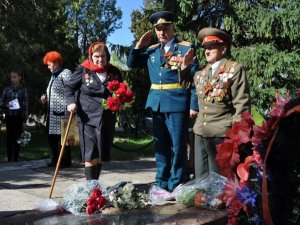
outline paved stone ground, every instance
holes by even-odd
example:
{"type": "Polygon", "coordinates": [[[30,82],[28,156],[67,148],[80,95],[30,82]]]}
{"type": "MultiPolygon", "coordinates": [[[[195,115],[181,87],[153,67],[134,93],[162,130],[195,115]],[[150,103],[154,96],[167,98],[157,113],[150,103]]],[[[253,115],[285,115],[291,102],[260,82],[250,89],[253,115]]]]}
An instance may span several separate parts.
{"type": "MultiPolygon", "coordinates": [[[[160,225],[183,224],[187,225],[200,224],[222,225],[226,224],[226,213],[222,211],[215,211],[192,208],[187,209],[179,205],[175,204],[151,207],[150,209],[137,211],[124,211],[112,208],[104,211],[103,214],[99,214],[91,217],[80,217],[57,210],[42,212],[36,209],[44,199],[48,199],[55,168],[51,168],[47,167],[46,160],[36,160],[23,162],[6,164],[0,164],[0,224],[3,225],[9,224],[13,225],[42,224],[53,225],[58,224],[62,225],[91,224],[95,225],[100,224],[104,225],[113,224],[127,224],[132,225],[155,224],[160,225]]],[[[100,178],[100,182],[105,186],[110,186],[122,181],[130,181],[136,184],[141,184],[150,185],[154,182],[155,172],[155,162],[153,158],[144,158],[144,159],[128,161],[116,161],[104,163],[100,178]]],[[[74,183],[84,181],[84,169],[82,163],[75,163],[69,168],[60,168],[58,174],[52,195],[52,199],[59,203],[62,199],[66,188],[74,183]]]]}

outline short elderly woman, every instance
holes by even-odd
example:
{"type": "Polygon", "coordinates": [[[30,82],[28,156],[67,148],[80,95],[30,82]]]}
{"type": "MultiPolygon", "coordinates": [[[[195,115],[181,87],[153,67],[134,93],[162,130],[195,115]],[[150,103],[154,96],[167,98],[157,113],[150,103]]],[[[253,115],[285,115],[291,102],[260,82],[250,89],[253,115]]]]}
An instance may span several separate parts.
{"type": "MultiPolygon", "coordinates": [[[[62,56],[59,52],[55,51],[47,52],[43,58],[43,63],[47,66],[51,73],[51,77],[46,90],[46,93],[41,96],[40,99],[43,104],[47,103],[47,122],[48,140],[50,148],[52,152],[52,159],[48,166],[56,166],[59,157],[61,146],[61,120],[68,118],[68,113],[66,109],[66,102],[64,98],[64,84],[70,79],[72,72],[68,69],[63,67],[63,60],[62,56]]],[[[70,167],[72,163],[71,158],[71,146],[66,146],[62,159],[61,163],[61,167],[70,167]]]]}
{"type": "Polygon", "coordinates": [[[106,45],[102,42],[95,42],[89,47],[88,54],[88,59],[84,61],[72,75],[70,80],[65,86],[65,95],[67,103],[67,110],[77,114],[79,128],[81,155],[85,165],[85,175],[87,180],[98,179],[101,171],[102,161],[108,161],[114,134],[115,126],[115,114],[108,110],[103,109],[101,105],[102,99],[106,99],[109,97],[110,93],[106,87],[110,80],[117,80],[122,81],[121,72],[114,66],[110,64],[110,54],[106,45]],[[78,91],[76,98],[75,97],[75,92],[78,91]]]}

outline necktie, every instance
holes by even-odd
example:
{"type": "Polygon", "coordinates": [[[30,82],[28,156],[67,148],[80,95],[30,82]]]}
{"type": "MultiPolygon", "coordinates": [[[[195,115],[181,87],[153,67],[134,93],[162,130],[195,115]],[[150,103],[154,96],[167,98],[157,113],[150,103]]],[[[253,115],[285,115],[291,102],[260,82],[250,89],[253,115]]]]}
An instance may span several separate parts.
{"type": "Polygon", "coordinates": [[[211,79],[212,77],[212,67],[210,66],[208,70],[208,78],[211,79]]]}

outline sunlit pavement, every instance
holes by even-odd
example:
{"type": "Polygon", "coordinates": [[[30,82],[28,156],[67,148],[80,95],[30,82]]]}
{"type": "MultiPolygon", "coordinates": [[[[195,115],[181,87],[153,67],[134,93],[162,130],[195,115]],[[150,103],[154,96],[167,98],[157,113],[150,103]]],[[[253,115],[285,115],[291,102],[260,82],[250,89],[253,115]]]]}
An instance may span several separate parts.
{"type": "MultiPolygon", "coordinates": [[[[0,225],[6,224],[23,225],[27,224],[68,225],[91,224],[95,225],[124,224],[132,225],[155,224],[184,224],[188,225],[199,224],[208,224],[221,225],[226,224],[225,219],[225,212],[219,211],[203,210],[192,208],[186,209],[181,206],[177,205],[156,206],[146,210],[133,210],[127,211],[115,209],[105,210],[103,214],[99,214],[92,216],[77,216],[57,210],[42,212],[37,209],[43,200],[48,199],[55,168],[47,166],[47,160],[36,160],[32,161],[6,164],[0,164],[0,225]]],[[[100,177],[100,183],[107,187],[122,181],[130,181],[134,184],[147,184],[150,186],[154,181],[156,168],[154,158],[144,158],[139,160],[125,161],[114,161],[104,163],[100,177]]],[[[74,183],[84,181],[84,169],[82,163],[75,163],[69,168],[61,168],[58,173],[52,195],[52,199],[58,203],[62,200],[65,189],[74,183]]]]}

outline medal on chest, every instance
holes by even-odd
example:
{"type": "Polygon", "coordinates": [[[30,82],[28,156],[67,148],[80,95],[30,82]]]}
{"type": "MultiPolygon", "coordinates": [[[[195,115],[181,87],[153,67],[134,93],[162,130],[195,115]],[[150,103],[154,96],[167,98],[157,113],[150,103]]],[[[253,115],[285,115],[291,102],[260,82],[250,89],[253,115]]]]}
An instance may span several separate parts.
{"type": "Polygon", "coordinates": [[[234,75],[234,69],[233,65],[227,72],[223,66],[219,68],[218,73],[214,75],[210,78],[208,74],[208,68],[203,70],[202,72],[197,75],[196,76],[196,86],[198,97],[199,97],[205,101],[211,102],[218,101],[216,102],[221,102],[226,98],[230,96],[230,90],[232,82],[232,78],[234,75]]]}

